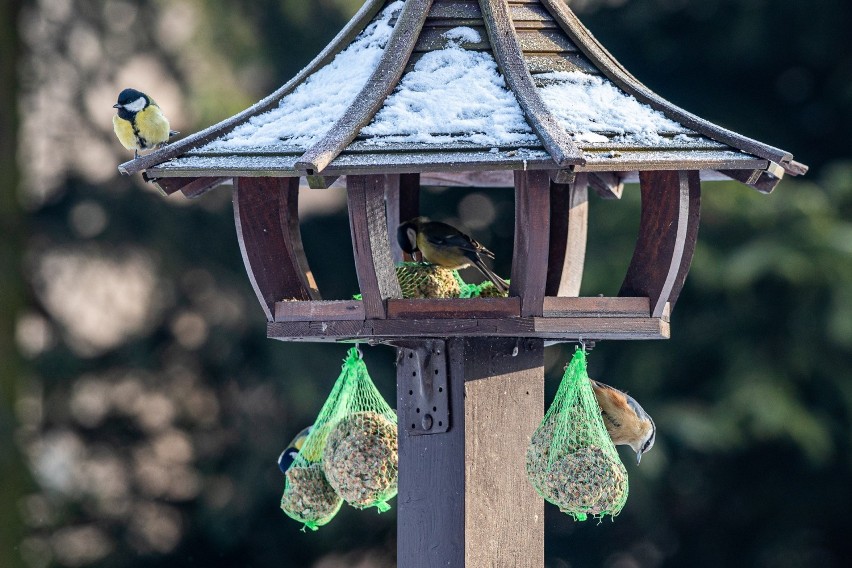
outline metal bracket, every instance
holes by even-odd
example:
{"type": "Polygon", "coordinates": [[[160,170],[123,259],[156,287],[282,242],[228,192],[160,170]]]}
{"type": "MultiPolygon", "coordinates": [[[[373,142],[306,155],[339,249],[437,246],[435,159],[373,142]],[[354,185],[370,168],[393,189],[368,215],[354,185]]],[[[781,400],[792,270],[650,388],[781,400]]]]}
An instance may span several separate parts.
{"type": "Polygon", "coordinates": [[[443,340],[419,342],[406,347],[400,347],[398,353],[398,378],[399,402],[398,417],[408,434],[414,436],[447,432],[450,426],[447,363],[445,344],[443,340]]]}

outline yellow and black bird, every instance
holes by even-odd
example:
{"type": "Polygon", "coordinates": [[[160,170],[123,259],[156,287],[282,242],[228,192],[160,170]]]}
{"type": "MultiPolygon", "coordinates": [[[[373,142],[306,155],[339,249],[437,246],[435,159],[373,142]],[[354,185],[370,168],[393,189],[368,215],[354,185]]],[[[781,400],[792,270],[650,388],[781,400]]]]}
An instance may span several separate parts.
{"type": "Polygon", "coordinates": [[[397,232],[397,240],[402,251],[412,255],[419,251],[425,261],[450,269],[460,269],[473,265],[485,276],[489,279],[500,292],[506,292],[509,288],[508,283],[486,266],[482,257],[495,258],[493,253],[477,241],[449,224],[429,220],[424,217],[416,217],[399,225],[397,232]]]}
{"type": "Polygon", "coordinates": [[[614,444],[619,445],[629,445],[636,453],[637,464],[641,462],[642,455],[653,447],[655,441],[656,429],[654,422],[637,401],[625,393],[611,386],[592,380],[591,381],[595,395],[602,412],[602,416],[608,432],[614,444]]]}
{"type": "Polygon", "coordinates": [[[278,459],[278,466],[282,473],[286,473],[287,469],[292,465],[313,427],[314,426],[308,426],[299,432],[290,443],[286,449],[281,453],[278,459]]]}
{"type": "Polygon", "coordinates": [[[113,117],[114,132],[123,146],[129,150],[134,150],[134,158],[138,158],[138,151],[161,147],[173,136],[179,132],[170,130],[169,121],[155,102],[147,95],[137,90],[128,88],[123,90],[118,97],[117,103],[112,107],[119,110],[113,117]]]}

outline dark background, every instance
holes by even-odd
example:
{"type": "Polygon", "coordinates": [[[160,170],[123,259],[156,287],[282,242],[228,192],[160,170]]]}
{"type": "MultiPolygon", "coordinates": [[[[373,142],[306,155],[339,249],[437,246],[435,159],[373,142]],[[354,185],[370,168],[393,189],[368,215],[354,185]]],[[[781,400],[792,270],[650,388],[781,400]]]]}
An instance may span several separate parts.
{"type": "MultiPolygon", "coordinates": [[[[114,166],[130,157],[112,137],[110,108],[119,89],[132,86],[152,94],[183,133],[191,133],[241,110],[288,80],[324,46],[361,3],[357,0],[126,1],[122,0],[6,0],[0,10],[0,436],[0,565],[7,567],[219,566],[374,567],[394,565],[396,515],[344,508],[330,525],[307,535],[277,508],[284,481],[274,462],[292,435],[312,421],[339,372],[346,347],[280,343],[265,339],[264,319],[242,268],[227,187],[194,201],[161,197],[136,178],[119,177],[114,166]]],[[[637,469],[624,453],[631,481],[629,504],[615,521],[577,523],[547,506],[547,566],[630,568],[691,566],[828,567],[848,565],[852,414],[852,163],[848,133],[852,130],[852,5],[843,0],[587,0],[570,3],[589,27],[632,73],[667,99],[709,120],[789,151],[812,168],[806,178],[786,179],[769,198],[732,182],[705,185],[698,250],[672,325],[672,340],[661,342],[602,342],[589,355],[592,376],[630,391],[657,420],[657,444],[637,469]]],[[[303,233],[311,264],[328,298],[357,293],[343,195],[331,190],[303,196],[303,233]]],[[[616,293],[632,252],[639,212],[638,189],[629,185],[621,202],[592,201],[584,295],[616,293]]],[[[498,273],[510,273],[512,214],[511,191],[426,190],[421,205],[433,217],[459,222],[499,254],[498,273]]],[[[373,377],[386,398],[393,399],[393,351],[377,346],[364,354],[373,377]]],[[[551,347],[547,353],[547,393],[552,396],[570,347],[551,347]]]]}

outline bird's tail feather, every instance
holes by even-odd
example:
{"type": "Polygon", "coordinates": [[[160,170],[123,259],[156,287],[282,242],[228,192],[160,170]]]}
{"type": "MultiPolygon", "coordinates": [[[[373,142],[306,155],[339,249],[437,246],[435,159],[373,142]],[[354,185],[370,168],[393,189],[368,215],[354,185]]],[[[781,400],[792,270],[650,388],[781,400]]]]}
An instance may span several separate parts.
{"type": "Polygon", "coordinates": [[[502,294],[508,291],[509,287],[508,283],[489,268],[480,257],[474,258],[474,264],[494,285],[502,294]]]}

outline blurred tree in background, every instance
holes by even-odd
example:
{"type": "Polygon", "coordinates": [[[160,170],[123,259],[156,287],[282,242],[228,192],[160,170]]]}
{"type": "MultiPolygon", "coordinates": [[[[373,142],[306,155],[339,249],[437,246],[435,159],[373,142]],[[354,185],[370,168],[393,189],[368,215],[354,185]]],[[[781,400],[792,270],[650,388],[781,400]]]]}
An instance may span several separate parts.
{"type": "MultiPolygon", "coordinates": [[[[42,568],[53,566],[389,566],[395,558],[395,515],[345,509],[318,533],[304,534],[277,509],[284,481],[274,462],[291,435],[312,421],[338,373],[345,347],[271,342],[239,257],[227,188],[220,188],[195,202],[161,197],[137,179],[118,177],[115,166],[130,157],[111,135],[111,106],[119,89],[132,86],[154,95],[178,129],[188,134],[240,111],[287,81],[321,49],[360,5],[360,0],[147,0],[7,0],[0,9],[0,137],[2,240],[0,247],[0,395],[0,524],[0,566],[42,568]]],[[[630,391],[657,420],[657,446],[631,474],[631,501],[614,523],[577,523],[547,507],[547,563],[553,568],[691,566],[843,566],[852,555],[847,517],[852,469],[852,164],[847,133],[852,131],[852,56],[847,46],[852,7],[844,1],[746,0],[576,0],[570,3],[607,47],[650,88],[696,114],[787,149],[813,168],[806,179],[786,180],[770,198],[733,183],[705,185],[699,249],[672,325],[672,341],[600,343],[589,357],[592,375],[630,391]]],[[[330,190],[303,194],[303,234],[313,270],[331,298],[357,292],[343,192],[330,190]]],[[[629,261],[638,222],[638,192],[629,187],[620,203],[593,201],[584,294],[614,294],[629,261]]],[[[421,203],[426,214],[463,225],[499,256],[498,272],[509,273],[513,224],[512,191],[426,190],[421,203]]],[[[394,398],[393,350],[379,346],[365,351],[370,372],[387,399],[394,398]]],[[[552,394],[570,347],[548,348],[548,392],[552,394]]]]}

